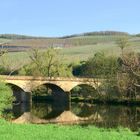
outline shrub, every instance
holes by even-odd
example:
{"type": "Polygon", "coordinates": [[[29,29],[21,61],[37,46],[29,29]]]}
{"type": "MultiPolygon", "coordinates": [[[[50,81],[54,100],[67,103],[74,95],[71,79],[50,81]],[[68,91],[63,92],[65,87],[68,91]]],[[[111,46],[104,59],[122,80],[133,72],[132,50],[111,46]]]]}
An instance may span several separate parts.
{"type": "Polygon", "coordinates": [[[11,91],[10,87],[8,87],[5,83],[1,82],[0,83],[0,116],[3,116],[5,112],[7,109],[11,109],[13,100],[14,99],[12,95],[12,89],[11,91]]]}

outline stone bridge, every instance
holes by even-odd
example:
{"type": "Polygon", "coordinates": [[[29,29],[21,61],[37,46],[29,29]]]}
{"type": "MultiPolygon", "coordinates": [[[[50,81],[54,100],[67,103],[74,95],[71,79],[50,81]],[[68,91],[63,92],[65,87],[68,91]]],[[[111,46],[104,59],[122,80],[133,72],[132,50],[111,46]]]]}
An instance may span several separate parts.
{"type": "Polygon", "coordinates": [[[55,90],[56,90],[60,89],[66,93],[70,93],[71,90],[75,87],[79,85],[88,85],[94,87],[95,89],[101,84],[101,80],[94,78],[71,78],[55,77],[44,77],[28,76],[7,76],[1,75],[0,78],[7,84],[15,86],[21,89],[22,93],[24,92],[26,93],[30,93],[36,88],[42,85],[50,85],[51,88],[55,90]]]}

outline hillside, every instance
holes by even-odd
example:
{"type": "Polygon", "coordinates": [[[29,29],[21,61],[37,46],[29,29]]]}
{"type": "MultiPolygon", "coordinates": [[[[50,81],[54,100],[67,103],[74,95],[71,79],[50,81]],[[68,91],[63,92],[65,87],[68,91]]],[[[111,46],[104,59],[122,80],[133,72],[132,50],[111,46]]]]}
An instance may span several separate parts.
{"type": "Polygon", "coordinates": [[[127,33],[123,32],[111,31],[103,31],[99,32],[93,32],[78,34],[56,38],[56,37],[49,38],[47,37],[36,37],[23,35],[7,34],[0,34],[0,48],[3,48],[9,51],[10,52],[22,52],[30,50],[32,48],[47,49],[45,48],[51,47],[55,47],[63,49],[62,52],[66,53],[67,54],[83,54],[81,53],[87,54],[91,53],[91,50],[95,52],[95,51],[99,51],[101,50],[109,52],[113,52],[116,51],[116,44],[116,40],[125,36],[126,37],[127,36],[128,37],[130,42],[131,42],[131,46],[129,49],[140,51],[140,36],[139,34],[135,35],[131,35],[127,33]],[[68,51],[67,53],[67,48],[69,48],[68,51]]]}
{"type": "Polygon", "coordinates": [[[119,55],[121,51],[119,47],[117,47],[116,42],[117,39],[126,36],[128,37],[131,44],[125,51],[133,51],[140,52],[140,37],[135,35],[123,34],[117,33],[119,34],[99,34],[98,32],[98,35],[94,33],[95,34],[89,35],[86,34],[82,35],[75,35],[72,37],[50,38],[37,37],[33,37],[19,38],[19,37],[12,39],[10,37],[6,36],[6,38],[0,38],[0,43],[2,43],[0,46],[8,50],[10,52],[5,55],[5,56],[4,60],[2,60],[5,65],[5,62],[8,67],[19,67],[24,64],[29,63],[30,59],[29,60],[30,51],[28,51],[32,48],[46,49],[48,47],[56,47],[61,48],[60,51],[61,58],[63,58],[63,61],[67,63],[74,62],[76,63],[80,61],[85,60],[84,61],[98,52],[101,51],[109,55],[119,55]]]}
{"type": "Polygon", "coordinates": [[[67,36],[57,38],[55,37],[51,38],[45,37],[36,37],[23,35],[7,34],[0,34],[0,47],[4,47],[2,48],[8,49],[8,51],[16,52],[19,51],[25,51],[31,48],[35,48],[44,49],[48,47],[52,47],[67,48],[75,47],[79,46],[94,45],[101,43],[107,44],[108,43],[114,42],[119,38],[124,37],[122,36],[127,36],[130,38],[132,38],[132,36],[127,33],[123,32],[109,31],[102,31],[100,32],[93,32],[78,34],[67,36]]]}

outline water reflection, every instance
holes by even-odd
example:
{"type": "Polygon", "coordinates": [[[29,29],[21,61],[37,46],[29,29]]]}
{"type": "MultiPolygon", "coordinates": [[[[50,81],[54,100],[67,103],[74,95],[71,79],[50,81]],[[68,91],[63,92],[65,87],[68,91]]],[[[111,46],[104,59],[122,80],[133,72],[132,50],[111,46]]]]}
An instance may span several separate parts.
{"type": "Polygon", "coordinates": [[[66,110],[69,110],[69,105],[70,104],[66,103],[63,104],[59,102],[55,102],[39,103],[35,103],[34,101],[31,112],[36,116],[37,116],[42,119],[49,119],[57,117],[63,112],[66,110]]]}
{"type": "Polygon", "coordinates": [[[76,104],[77,108],[73,107],[76,105],[74,103],[72,106],[73,110],[72,110],[77,116],[81,116],[84,117],[88,115],[89,117],[92,114],[99,114],[101,116],[102,120],[103,121],[93,122],[98,126],[100,126],[108,128],[113,127],[117,127],[119,126],[131,128],[133,130],[137,130],[139,128],[140,124],[140,107],[132,106],[134,107],[121,106],[103,105],[98,105],[86,104],[80,103],[82,104],[76,104]]]}
{"type": "Polygon", "coordinates": [[[32,107],[33,106],[29,103],[15,103],[14,102],[13,107],[12,111],[13,109],[13,114],[15,118],[17,118],[21,116],[24,112],[30,112],[30,111],[32,107]]]}
{"type": "Polygon", "coordinates": [[[65,111],[70,109],[70,111],[76,115],[76,116],[84,118],[86,117],[90,118],[90,121],[85,122],[89,124],[94,124],[98,126],[105,127],[117,127],[119,126],[131,128],[132,130],[136,130],[139,128],[140,124],[140,107],[135,106],[131,107],[121,106],[101,105],[98,105],[86,103],[76,103],[72,102],[71,104],[67,103],[68,104],[62,104],[57,102],[53,102],[37,103],[33,102],[32,104],[32,108],[30,104],[25,104],[15,105],[13,108],[13,112],[16,118],[17,117],[21,115],[25,112],[29,112],[29,111],[34,115],[42,119],[49,119],[58,117],[61,114],[65,111]]]}

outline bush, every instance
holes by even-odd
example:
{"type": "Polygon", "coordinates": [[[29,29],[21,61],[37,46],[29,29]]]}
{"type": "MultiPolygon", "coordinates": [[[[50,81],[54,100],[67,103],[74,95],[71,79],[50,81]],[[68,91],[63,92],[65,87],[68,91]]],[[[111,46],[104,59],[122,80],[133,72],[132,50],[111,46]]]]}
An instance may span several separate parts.
{"type": "Polygon", "coordinates": [[[12,106],[13,99],[14,99],[12,95],[12,91],[5,83],[1,82],[0,83],[0,116],[3,116],[6,109],[10,109],[12,106]]]}

